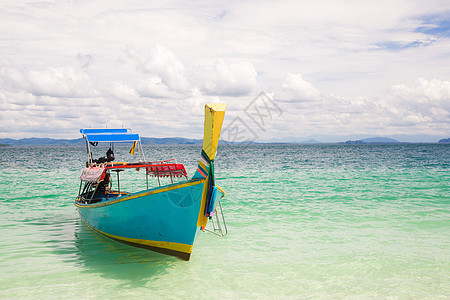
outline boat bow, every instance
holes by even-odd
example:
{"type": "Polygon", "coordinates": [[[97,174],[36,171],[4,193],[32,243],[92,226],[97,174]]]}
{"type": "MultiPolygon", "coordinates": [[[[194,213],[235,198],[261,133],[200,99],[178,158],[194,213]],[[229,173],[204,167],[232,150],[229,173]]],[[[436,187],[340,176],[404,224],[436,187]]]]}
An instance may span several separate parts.
{"type": "MultiPolygon", "coordinates": [[[[201,155],[196,172],[192,178],[202,178],[206,179],[203,190],[202,197],[202,204],[199,212],[199,216],[197,224],[204,231],[208,221],[213,215],[218,188],[215,183],[214,168],[214,162],[217,152],[218,145],[226,107],[226,104],[222,103],[205,104],[205,111],[204,134],[202,150],[201,155]]],[[[224,194],[223,188],[220,188],[220,192],[224,194]]]]}

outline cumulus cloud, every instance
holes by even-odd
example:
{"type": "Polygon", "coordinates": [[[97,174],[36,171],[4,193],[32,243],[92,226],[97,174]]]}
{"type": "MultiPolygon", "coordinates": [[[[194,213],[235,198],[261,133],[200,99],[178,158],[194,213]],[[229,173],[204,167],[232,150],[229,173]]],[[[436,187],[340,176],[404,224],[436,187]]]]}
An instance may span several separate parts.
{"type": "Polygon", "coordinates": [[[450,109],[450,81],[444,81],[436,79],[428,80],[422,77],[417,79],[413,85],[401,84],[396,85],[392,86],[392,89],[399,98],[405,102],[416,104],[437,105],[443,105],[446,109],[450,109]]]}
{"type": "Polygon", "coordinates": [[[188,90],[190,86],[186,74],[186,67],[181,61],[173,52],[159,44],[155,44],[148,52],[145,56],[138,56],[134,55],[134,60],[135,58],[137,68],[146,73],[157,75],[161,78],[161,82],[170,89],[174,91],[180,91],[182,92],[188,90]]]}
{"type": "Polygon", "coordinates": [[[9,67],[2,67],[0,70],[0,84],[2,89],[17,91],[26,91],[36,95],[45,95],[57,97],[88,97],[93,96],[97,93],[88,74],[70,67],[48,67],[39,70],[27,69],[22,70],[9,67]]]}
{"type": "Polygon", "coordinates": [[[406,124],[416,124],[424,122],[440,122],[448,125],[450,122],[450,82],[438,80],[436,79],[428,80],[424,78],[418,78],[413,85],[401,84],[392,86],[393,93],[390,99],[392,101],[389,105],[395,105],[396,111],[403,115],[406,124]]]}
{"type": "Polygon", "coordinates": [[[321,93],[309,82],[303,79],[301,74],[297,73],[298,74],[288,73],[285,78],[281,86],[282,90],[278,93],[278,97],[282,99],[290,100],[295,101],[318,101],[321,97],[321,93]]]}
{"type": "Polygon", "coordinates": [[[450,129],[450,82],[433,79],[418,78],[413,84],[401,84],[392,86],[388,91],[376,97],[353,97],[337,95],[332,93],[322,93],[298,74],[288,74],[282,84],[282,89],[274,95],[284,113],[282,119],[276,121],[273,128],[284,128],[278,135],[291,136],[306,136],[319,133],[333,135],[355,134],[354,133],[378,135],[400,134],[443,134],[450,129]]]}
{"type": "Polygon", "coordinates": [[[141,97],[156,98],[177,99],[182,96],[176,92],[171,90],[163,81],[160,77],[154,76],[153,77],[149,77],[140,81],[137,85],[137,91],[141,97]]]}
{"type": "Polygon", "coordinates": [[[246,61],[231,64],[227,64],[223,59],[219,59],[215,63],[213,67],[206,65],[192,67],[192,72],[200,90],[209,95],[219,95],[236,96],[247,95],[256,90],[257,86],[257,73],[252,64],[246,61]]]}
{"type": "Polygon", "coordinates": [[[110,95],[115,98],[130,103],[134,101],[139,101],[139,95],[136,91],[136,90],[121,82],[112,82],[107,86],[105,91],[107,95],[110,95]]]}
{"type": "Polygon", "coordinates": [[[188,96],[192,95],[192,91],[199,91],[208,95],[238,96],[247,95],[256,90],[257,86],[257,73],[252,64],[246,61],[227,64],[223,59],[219,59],[213,64],[204,63],[200,64],[185,64],[171,51],[160,44],[156,44],[147,51],[138,51],[128,46],[126,51],[127,57],[125,60],[131,61],[135,65],[137,70],[151,76],[140,82],[137,88],[141,95],[147,97],[168,97],[176,94],[188,96]]]}

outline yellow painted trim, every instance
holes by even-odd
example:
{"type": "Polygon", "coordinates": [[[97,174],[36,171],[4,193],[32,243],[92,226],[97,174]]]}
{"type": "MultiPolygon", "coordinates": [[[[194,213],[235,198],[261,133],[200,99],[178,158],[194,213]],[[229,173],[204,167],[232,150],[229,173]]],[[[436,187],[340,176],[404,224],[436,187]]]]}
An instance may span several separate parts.
{"type": "Polygon", "coordinates": [[[153,247],[172,250],[187,253],[191,253],[192,251],[193,245],[172,242],[158,241],[140,239],[121,237],[123,236],[118,236],[106,233],[93,227],[86,223],[89,227],[98,232],[106,236],[114,239],[132,243],[137,244],[153,247]]]}
{"type": "Polygon", "coordinates": [[[225,197],[226,192],[225,191],[221,186],[217,185],[217,182],[215,186],[219,189],[217,190],[221,191],[223,195],[222,194],[221,200],[224,196],[225,197]]]}
{"type": "Polygon", "coordinates": [[[197,226],[204,227],[206,227],[208,219],[205,215],[205,211],[207,192],[208,186],[206,180],[205,182],[202,195],[201,204],[198,217],[197,226]]]}
{"type": "Polygon", "coordinates": [[[201,159],[199,162],[199,166],[203,172],[204,172],[207,176],[209,172],[209,168],[207,167],[206,166],[202,161],[201,159]]]}
{"type": "Polygon", "coordinates": [[[199,165],[207,172],[208,172],[208,168],[206,166],[201,159],[199,162],[199,165]]]}
{"type": "Polygon", "coordinates": [[[223,121],[226,107],[226,103],[210,103],[205,105],[205,115],[204,130],[203,145],[202,149],[207,155],[210,160],[214,160],[216,153],[218,144],[223,121]]]}
{"type": "Polygon", "coordinates": [[[75,199],[75,205],[80,208],[96,208],[115,204],[121,202],[130,200],[146,196],[165,192],[173,190],[191,186],[203,183],[207,180],[205,179],[200,179],[198,180],[191,181],[184,183],[182,183],[175,185],[168,186],[139,193],[128,196],[123,198],[119,198],[111,201],[99,203],[98,204],[86,205],[80,205],[75,199]]]}

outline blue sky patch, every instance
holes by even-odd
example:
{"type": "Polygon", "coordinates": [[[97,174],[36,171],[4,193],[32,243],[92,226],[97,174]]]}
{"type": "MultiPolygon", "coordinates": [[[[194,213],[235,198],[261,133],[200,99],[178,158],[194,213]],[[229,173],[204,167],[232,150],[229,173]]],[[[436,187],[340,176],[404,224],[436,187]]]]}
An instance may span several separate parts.
{"type": "Polygon", "coordinates": [[[380,43],[375,44],[381,49],[394,50],[403,50],[408,48],[412,48],[421,46],[425,46],[429,44],[430,43],[425,43],[421,41],[406,42],[398,41],[390,41],[386,42],[380,43]]]}
{"type": "Polygon", "coordinates": [[[430,17],[424,18],[423,22],[424,26],[418,27],[415,32],[425,33],[424,34],[437,36],[442,37],[450,37],[450,17],[446,16],[442,16],[436,17],[437,16],[434,16],[430,17]]]}

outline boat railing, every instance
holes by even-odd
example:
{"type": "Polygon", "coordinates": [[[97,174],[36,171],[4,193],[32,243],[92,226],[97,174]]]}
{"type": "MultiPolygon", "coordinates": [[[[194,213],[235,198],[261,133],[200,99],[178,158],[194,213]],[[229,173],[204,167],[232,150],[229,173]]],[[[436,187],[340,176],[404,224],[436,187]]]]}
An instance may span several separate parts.
{"type": "Polygon", "coordinates": [[[169,159],[169,160],[150,162],[146,168],[147,186],[148,189],[148,176],[157,178],[159,186],[161,186],[160,178],[167,177],[165,178],[170,178],[172,185],[174,182],[174,178],[182,178],[189,179],[185,167],[181,164],[177,164],[176,159],[169,159]]]}
{"type": "Polygon", "coordinates": [[[150,162],[149,163],[154,165],[161,164],[174,164],[178,163],[176,161],[176,159],[170,159],[168,160],[164,160],[160,161],[150,162]]]}
{"type": "Polygon", "coordinates": [[[211,229],[206,228],[205,230],[209,232],[219,236],[224,237],[226,236],[228,232],[220,200],[218,200],[217,203],[213,216],[210,221],[210,224],[211,222],[213,228],[211,229]]]}

